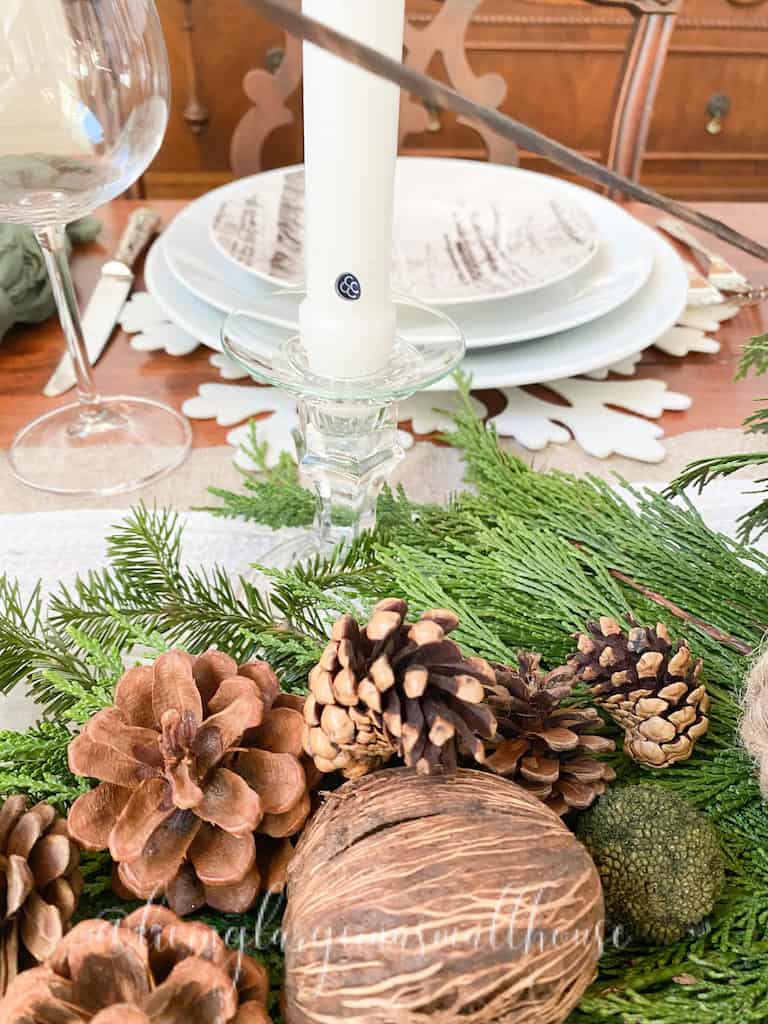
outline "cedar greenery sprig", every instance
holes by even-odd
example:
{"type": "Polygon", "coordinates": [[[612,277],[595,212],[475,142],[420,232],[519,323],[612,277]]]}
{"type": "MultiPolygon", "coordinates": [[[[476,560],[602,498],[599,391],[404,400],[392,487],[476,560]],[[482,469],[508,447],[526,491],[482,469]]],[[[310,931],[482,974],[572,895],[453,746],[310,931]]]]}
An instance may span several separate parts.
{"type": "Polygon", "coordinates": [[[759,336],[753,337],[748,344],[744,346],[736,374],[736,380],[744,379],[751,372],[761,375],[768,372],[768,333],[759,336]]]}
{"type": "MultiPolygon", "coordinates": [[[[757,466],[768,466],[768,450],[711,457],[694,461],[686,467],[670,485],[665,493],[669,496],[679,495],[688,488],[696,488],[699,493],[712,481],[729,477],[741,470],[757,466]]],[[[742,379],[753,371],[760,376],[768,371],[768,333],[752,338],[744,348],[735,379],[742,379]]],[[[768,497],[741,516],[738,521],[738,533],[740,538],[746,542],[757,540],[768,531],[768,497]]],[[[746,434],[768,434],[768,408],[761,408],[742,421],[746,434]]],[[[759,487],[752,493],[764,493],[768,484],[768,475],[753,481],[759,487]]]]}
{"type": "Polygon", "coordinates": [[[210,493],[221,501],[221,505],[199,508],[222,518],[240,518],[254,521],[272,527],[302,527],[311,525],[315,514],[315,500],[309,492],[299,485],[295,463],[288,453],[281,453],[276,466],[269,468],[267,458],[268,451],[267,442],[259,442],[256,422],[251,420],[247,437],[241,446],[242,455],[252,466],[251,471],[238,467],[243,479],[243,492],[234,492],[218,488],[209,488],[210,493]]]}

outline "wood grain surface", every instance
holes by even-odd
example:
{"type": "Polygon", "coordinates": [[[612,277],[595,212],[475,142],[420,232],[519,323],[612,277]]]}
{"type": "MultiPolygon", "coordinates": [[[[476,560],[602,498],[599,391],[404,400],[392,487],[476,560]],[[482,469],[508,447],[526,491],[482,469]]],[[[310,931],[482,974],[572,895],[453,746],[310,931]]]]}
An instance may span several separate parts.
{"type": "MultiPolygon", "coordinates": [[[[744,310],[718,333],[723,349],[718,355],[691,355],[681,361],[652,349],[643,358],[639,373],[666,380],[670,388],[693,396],[693,407],[686,412],[667,412],[659,422],[669,436],[704,428],[735,427],[753,410],[758,399],[768,396],[768,383],[754,377],[735,383],[733,379],[742,344],[750,337],[768,329],[768,303],[744,310]]],[[[56,320],[42,326],[14,328],[0,344],[0,447],[7,448],[15,432],[31,419],[72,398],[49,400],[41,393],[63,350],[63,339],[56,320]]],[[[164,400],[177,408],[196,392],[199,384],[220,379],[209,361],[210,350],[202,347],[187,357],[176,358],[159,353],[139,353],[132,350],[125,335],[118,332],[96,368],[96,381],[104,393],[132,394],[164,400]]],[[[135,202],[122,199],[97,212],[105,225],[99,242],[77,251],[72,261],[80,301],[87,301],[103,263],[111,254],[135,202]]],[[[768,241],[768,203],[700,203],[697,208],[725,220],[760,241],[768,241]]],[[[757,283],[768,283],[768,265],[719,245],[735,265],[757,283]]],[[[227,431],[210,421],[193,423],[195,447],[223,445],[227,431]]],[[[166,223],[185,205],[180,201],[151,201],[166,223]]],[[[493,392],[480,393],[494,412],[502,407],[502,398],[493,392]]],[[[631,211],[652,224],[656,218],[655,212],[630,204],[631,211]]],[[[140,276],[136,287],[143,287],[140,276]]]]}

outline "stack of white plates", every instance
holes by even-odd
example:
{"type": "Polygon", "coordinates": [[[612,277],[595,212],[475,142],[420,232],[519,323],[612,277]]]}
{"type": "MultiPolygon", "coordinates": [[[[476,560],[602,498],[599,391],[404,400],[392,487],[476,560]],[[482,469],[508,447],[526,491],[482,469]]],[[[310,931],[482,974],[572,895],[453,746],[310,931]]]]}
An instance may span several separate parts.
{"type": "MultiPolygon", "coordinates": [[[[612,202],[584,188],[517,168],[459,160],[400,158],[397,171],[394,279],[396,291],[445,310],[465,333],[468,352],[463,369],[472,374],[474,387],[485,388],[540,383],[601,368],[644,349],[675,324],[686,304],[687,276],[680,260],[668,242],[612,202]]],[[[303,284],[303,169],[295,166],[262,174],[220,188],[192,203],[177,216],[148,255],[146,285],[172,321],[214,349],[221,350],[220,334],[228,312],[267,302],[274,290],[303,284]]],[[[454,387],[450,379],[435,387],[454,387]]]]}

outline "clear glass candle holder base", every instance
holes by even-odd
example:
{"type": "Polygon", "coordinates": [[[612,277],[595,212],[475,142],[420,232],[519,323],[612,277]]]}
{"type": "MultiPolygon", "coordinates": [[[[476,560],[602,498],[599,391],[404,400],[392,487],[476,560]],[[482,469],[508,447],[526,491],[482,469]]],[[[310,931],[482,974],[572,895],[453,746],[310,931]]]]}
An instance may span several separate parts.
{"type": "Polygon", "coordinates": [[[191,447],[192,435],[188,421],[169,406],[149,399],[120,396],[101,398],[93,407],[72,402],[38,418],[21,430],[14,439],[9,454],[11,472],[20,482],[39,490],[66,496],[109,496],[127,492],[160,479],[184,461],[191,447]]]}
{"type": "Polygon", "coordinates": [[[360,378],[339,380],[322,376],[312,370],[297,334],[298,308],[305,295],[279,292],[281,303],[295,303],[295,317],[289,314],[276,324],[274,317],[274,297],[267,306],[234,312],[225,323],[222,340],[225,352],[259,382],[274,385],[296,396],[299,416],[295,437],[300,476],[317,495],[317,510],[313,533],[272,552],[271,565],[285,564],[347,544],[375,526],[377,501],[381,490],[404,455],[398,430],[397,401],[430,386],[455,370],[466,352],[462,331],[443,313],[404,299],[397,301],[399,332],[387,363],[376,373],[360,378]]]}

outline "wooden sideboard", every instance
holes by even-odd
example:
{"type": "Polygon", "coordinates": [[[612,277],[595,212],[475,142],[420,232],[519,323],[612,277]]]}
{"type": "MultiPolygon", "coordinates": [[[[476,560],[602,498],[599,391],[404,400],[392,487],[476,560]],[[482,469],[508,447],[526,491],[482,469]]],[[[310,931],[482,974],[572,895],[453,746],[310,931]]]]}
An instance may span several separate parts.
{"type": "MultiPolygon", "coordinates": [[[[642,178],[654,188],[685,199],[768,200],[768,0],[685,0],[660,88],[642,178]]],[[[508,85],[504,111],[599,159],[610,121],[615,84],[624,52],[630,17],[618,8],[541,6],[517,0],[485,0],[479,8],[468,33],[467,54],[475,73],[502,73],[508,85]]],[[[166,143],[145,179],[148,197],[194,196],[230,179],[229,152],[234,128],[251,106],[241,85],[248,70],[278,67],[286,43],[282,33],[255,15],[242,0],[158,0],[173,67],[174,92],[173,111],[166,143]]],[[[477,135],[447,114],[433,113],[428,132],[406,139],[404,153],[482,157],[477,135]]],[[[292,122],[276,129],[265,142],[264,168],[299,162],[302,157],[299,93],[287,100],[292,122]]],[[[439,7],[439,0],[408,0],[409,16],[415,25],[426,24],[439,7]]],[[[521,165],[551,171],[552,167],[523,153],[521,165]]],[[[441,60],[437,58],[430,72],[442,76],[441,60]]]]}

